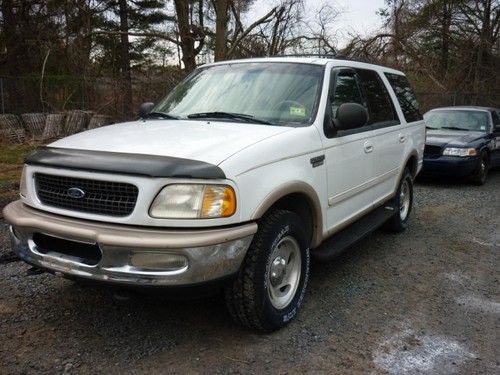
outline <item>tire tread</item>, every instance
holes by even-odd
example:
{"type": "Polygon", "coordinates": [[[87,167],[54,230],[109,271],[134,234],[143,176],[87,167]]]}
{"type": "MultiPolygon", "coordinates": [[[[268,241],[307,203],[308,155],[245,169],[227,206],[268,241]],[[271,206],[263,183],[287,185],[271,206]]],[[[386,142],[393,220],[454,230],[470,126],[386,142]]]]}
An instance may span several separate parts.
{"type": "Polygon", "coordinates": [[[225,292],[226,302],[230,315],[236,322],[245,327],[256,330],[265,332],[273,329],[273,327],[266,326],[261,317],[261,312],[255,299],[256,293],[256,280],[260,257],[265,249],[264,242],[268,237],[273,235],[273,229],[282,221],[284,216],[293,213],[289,211],[277,209],[272,211],[263,217],[259,224],[259,230],[256,234],[248,250],[237,277],[234,282],[227,286],[225,292]]]}

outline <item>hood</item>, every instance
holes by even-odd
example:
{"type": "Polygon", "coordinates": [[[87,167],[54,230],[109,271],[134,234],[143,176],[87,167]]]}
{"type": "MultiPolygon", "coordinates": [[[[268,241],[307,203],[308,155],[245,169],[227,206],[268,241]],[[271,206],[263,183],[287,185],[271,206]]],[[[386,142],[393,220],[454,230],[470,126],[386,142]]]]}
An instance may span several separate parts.
{"type": "Polygon", "coordinates": [[[148,120],[131,122],[107,126],[79,133],[59,140],[48,146],[84,150],[118,152],[176,157],[201,161],[217,165],[232,155],[243,149],[272,136],[292,130],[294,128],[242,123],[184,120],[148,120]]]}
{"type": "Polygon", "coordinates": [[[483,137],[484,137],[484,133],[475,131],[466,131],[444,130],[427,130],[426,144],[437,145],[441,146],[442,145],[451,144],[459,146],[465,146],[474,141],[483,137]]]}

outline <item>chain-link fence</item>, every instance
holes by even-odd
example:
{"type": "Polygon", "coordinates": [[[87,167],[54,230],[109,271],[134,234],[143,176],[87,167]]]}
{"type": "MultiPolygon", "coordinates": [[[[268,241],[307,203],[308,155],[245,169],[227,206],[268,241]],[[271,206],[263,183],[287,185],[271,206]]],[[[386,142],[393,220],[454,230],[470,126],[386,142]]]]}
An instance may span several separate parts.
{"type": "MultiPolygon", "coordinates": [[[[54,113],[73,110],[90,111],[108,116],[117,121],[127,119],[138,110],[140,103],[148,101],[157,101],[167,93],[184,77],[184,73],[175,66],[171,69],[145,75],[134,75],[132,79],[132,105],[125,104],[124,99],[125,87],[124,82],[118,78],[100,77],[82,77],[63,75],[45,75],[42,80],[40,75],[28,75],[20,77],[0,77],[0,113],[11,113],[15,114],[39,112],[44,113],[54,113]]],[[[436,107],[462,105],[500,106],[500,90],[492,95],[488,94],[464,92],[417,92],[417,97],[420,101],[422,112],[436,107]]]]}
{"type": "Polygon", "coordinates": [[[422,112],[424,112],[434,108],[448,106],[475,106],[500,107],[500,92],[490,95],[466,92],[417,92],[416,94],[421,106],[422,112]]]}
{"type": "Polygon", "coordinates": [[[110,116],[114,119],[121,120],[127,119],[131,113],[136,113],[141,103],[147,101],[157,101],[172,89],[183,78],[184,74],[180,69],[172,69],[167,72],[145,75],[137,75],[132,78],[132,104],[124,103],[124,96],[126,89],[125,82],[118,78],[96,77],[80,77],[64,75],[49,75],[42,78],[38,75],[28,75],[20,77],[0,77],[0,113],[20,114],[30,112],[52,113],[71,110],[91,111],[110,116]]]}

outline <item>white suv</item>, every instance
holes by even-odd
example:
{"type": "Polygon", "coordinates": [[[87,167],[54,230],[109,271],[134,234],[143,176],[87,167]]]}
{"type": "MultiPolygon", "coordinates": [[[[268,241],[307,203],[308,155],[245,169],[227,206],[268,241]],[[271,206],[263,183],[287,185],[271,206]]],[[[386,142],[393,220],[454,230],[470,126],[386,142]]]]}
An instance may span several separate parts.
{"type": "Polygon", "coordinates": [[[5,207],[4,216],[11,225],[13,250],[26,262],[59,275],[125,285],[142,285],[167,287],[192,286],[222,280],[229,311],[236,321],[251,328],[268,331],[280,328],[294,318],[303,299],[309,274],[310,256],[327,260],[382,224],[395,231],[405,230],[412,207],[414,178],[421,169],[425,136],[425,128],[413,93],[403,73],[384,67],[353,61],[307,57],[283,57],[232,61],[206,65],[196,70],[155,106],[142,105],[140,120],[105,127],[70,136],[37,150],[27,158],[21,184],[21,199],[5,207]]]}

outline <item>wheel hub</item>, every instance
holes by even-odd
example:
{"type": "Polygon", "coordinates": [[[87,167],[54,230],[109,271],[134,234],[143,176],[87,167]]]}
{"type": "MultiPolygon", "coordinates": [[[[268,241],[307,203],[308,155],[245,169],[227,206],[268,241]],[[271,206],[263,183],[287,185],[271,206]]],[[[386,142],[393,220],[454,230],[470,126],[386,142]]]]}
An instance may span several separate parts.
{"type": "Polygon", "coordinates": [[[270,279],[272,286],[276,286],[282,283],[286,273],[286,260],[281,256],[277,256],[273,261],[271,265],[270,275],[270,279]]]}
{"type": "Polygon", "coordinates": [[[410,206],[410,189],[409,185],[407,181],[404,181],[401,187],[399,200],[400,206],[399,208],[400,212],[400,216],[401,220],[405,220],[408,215],[410,206]]]}
{"type": "Polygon", "coordinates": [[[300,281],[301,269],[301,254],[300,247],[296,239],[290,236],[285,236],[271,251],[271,258],[272,260],[267,273],[267,287],[271,304],[277,309],[282,309],[287,307],[293,299],[296,293],[300,281]]]}

